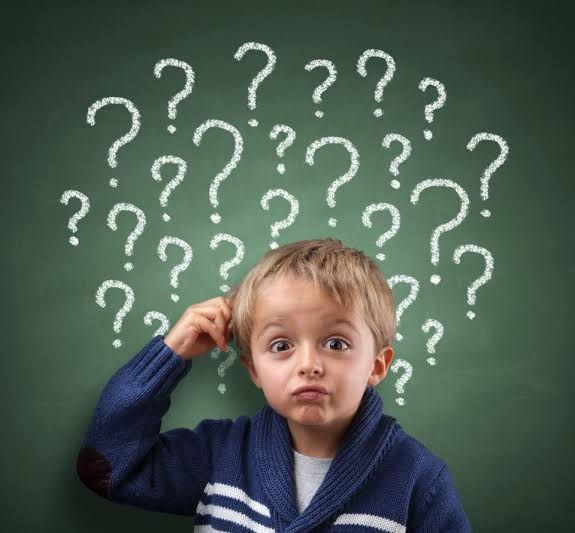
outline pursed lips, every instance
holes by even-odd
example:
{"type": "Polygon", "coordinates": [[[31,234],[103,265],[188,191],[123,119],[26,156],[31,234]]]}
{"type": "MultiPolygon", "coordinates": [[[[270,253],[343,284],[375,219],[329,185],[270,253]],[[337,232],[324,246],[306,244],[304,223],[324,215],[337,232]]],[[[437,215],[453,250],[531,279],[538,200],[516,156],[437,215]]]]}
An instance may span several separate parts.
{"type": "Polygon", "coordinates": [[[327,393],[327,391],[324,386],[314,385],[310,385],[306,386],[303,386],[296,389],[293,394],[299,394],[305,392],[313,392],[325,394],[327,393]]]}
{"type": "Polygon", "coordinates": [[[327,394],[327,390],[321,386],[304,386],[295,390],[293,394],[295,398],[302,400],[319,400],[323,398],[327,394]]]}

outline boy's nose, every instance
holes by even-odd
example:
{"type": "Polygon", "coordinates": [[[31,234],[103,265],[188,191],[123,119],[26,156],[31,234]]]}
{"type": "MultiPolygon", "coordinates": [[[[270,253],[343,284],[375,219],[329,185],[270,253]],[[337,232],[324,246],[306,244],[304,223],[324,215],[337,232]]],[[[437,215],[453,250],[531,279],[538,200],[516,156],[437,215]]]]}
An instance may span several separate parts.
{"type": "Polygon", "coordinates": [[[298,373],[322,373],[323,364],[321,360],[321,357],[316,348],[312,347],[304,347],[297,351],[299,352],[297,356],[298,373]]]}

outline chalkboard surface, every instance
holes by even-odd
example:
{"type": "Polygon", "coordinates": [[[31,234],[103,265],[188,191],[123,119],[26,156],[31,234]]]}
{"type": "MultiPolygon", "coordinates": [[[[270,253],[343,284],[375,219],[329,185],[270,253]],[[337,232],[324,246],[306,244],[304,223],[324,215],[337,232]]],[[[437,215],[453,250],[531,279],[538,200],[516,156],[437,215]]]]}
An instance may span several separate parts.
{"type": "MultiPolygon", "coordinates": [[[[572,14],[566,1],[543,7],[530,2],[331,2],[105,2],[81,6],[73,2],[19,3],[4,11],[2,96],[3,198],[3,349],[2,530],[7,531],[190,531],[189,519],[112,504],[91,494],[75,476],[75,457],[96,401],[108,378],[162,327],[158,312],[172,325],[188,305],[220,294],[223,286],[236,284],[272,245],[331,235],[373,257],[392,284],[400,317],[393,370],[378,387],[386,412],[448,464],[474,531],[572,531],[575,522],[572,395],[575,343],[572,336],[574,259],[572,150],[573,128],[572,14]]],[[[237,352],[202,356],[175,391],[161,430],[195,426],[202,419],[253,415],[266,401],[237,359],[237,352]]]]}

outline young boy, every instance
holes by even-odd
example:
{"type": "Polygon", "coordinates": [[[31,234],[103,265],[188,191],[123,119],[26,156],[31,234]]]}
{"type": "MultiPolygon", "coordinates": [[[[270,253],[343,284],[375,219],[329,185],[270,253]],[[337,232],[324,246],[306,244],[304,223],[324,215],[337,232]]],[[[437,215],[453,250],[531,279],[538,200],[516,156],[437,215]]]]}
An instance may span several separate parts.
{"type": "Polygon", "coordinates": [[[402,429],[393,417],[382,413],[382,401],[374,388],[385,376],[392,361],[396,322],[392,293],[376,264],[360,251],[345,247],[339,240],[329,238],[295,242],[269,251],[230,294],[190,306],[165,338],[156,336],[110,379],[102,393],[77,459],[77,474],[85,485],[104,498],[153,510],[194,516],[194,531],[305,532],[309,531],[358,532],[362,531],[407,532],[470,532],[470,526],[445,463],[402,429]],[[160,433],[161,419],[170,406],[170,393],[191,368],[193,359],[217,345],[224,352],[232,336],[241,352],[241,360],[255,385],[263,390],[267,404],[252,417],[240,416],[235,421],[204,419],[193,430],[180,428],[160,433]]]}

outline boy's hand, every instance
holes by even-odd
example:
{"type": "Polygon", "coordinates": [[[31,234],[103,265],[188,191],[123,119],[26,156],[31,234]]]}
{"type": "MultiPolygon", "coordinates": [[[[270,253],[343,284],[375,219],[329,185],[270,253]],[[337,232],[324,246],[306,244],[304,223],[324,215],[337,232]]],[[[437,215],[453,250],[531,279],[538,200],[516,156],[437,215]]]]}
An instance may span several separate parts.
{"type": "Polygon", "coordinates": [[[231,324],[231,316],[232,316],[230,299],[220,296],[203,302],[191,305],[186,309],[178,321],[164,339],[165,344],[184,359],[188,360],[211,349],[217,345],[221,351],[227,351],[227,343],[233,336],[231,324]]]}

